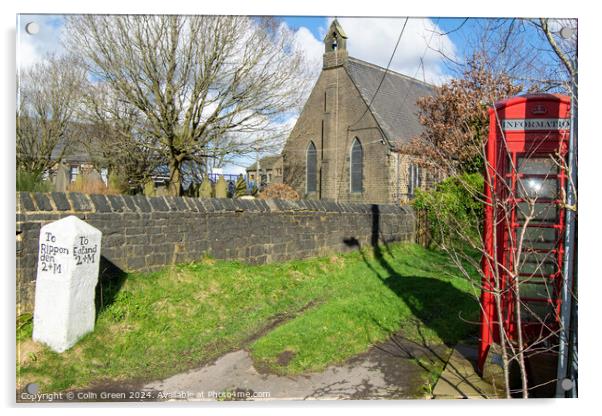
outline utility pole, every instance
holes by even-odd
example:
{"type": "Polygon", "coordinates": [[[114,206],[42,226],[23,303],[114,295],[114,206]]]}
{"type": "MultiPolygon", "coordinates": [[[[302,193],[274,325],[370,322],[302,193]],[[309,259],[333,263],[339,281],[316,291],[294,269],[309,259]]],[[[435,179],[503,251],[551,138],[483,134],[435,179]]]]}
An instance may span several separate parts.
{"type": "Polygon", "coordinates": [[[260,150],[258,145],[255,149],[256,151],[256,186],[258,191],[260,191],[261,186],[260,169],[260,161],[259,154],[260,150]]]}
{"type": "MultiPolygon", "coordinates": [[[[566,198],[566,225],[564,238],[565,252],[562,274],[563,278],[561,291],[562,301],[560,313],[560,322],[556,393],[556,397],[564,398],[569,393],[571,397],[576,397],[576,355],[577,349],[576,324],[577,320],[575,315],[571,320],[571,315],[577,313],[577,305],[572,305],[575,256],[576,206],[577,166],[578,98],[578,81],[577,42],[575,43],[575,58],[572,65],[571,82],[571,124],[568,151],[568,164],[566,198]],[[573,361],[571,371],[568,371],[569,363],[569,355],[573,361]],[[572,319],[576,326],[571,327],[572,319]]],[[[560,33],[563,38],[567,39],[578,34],[567,28],[563,28],[560,33]]]]}

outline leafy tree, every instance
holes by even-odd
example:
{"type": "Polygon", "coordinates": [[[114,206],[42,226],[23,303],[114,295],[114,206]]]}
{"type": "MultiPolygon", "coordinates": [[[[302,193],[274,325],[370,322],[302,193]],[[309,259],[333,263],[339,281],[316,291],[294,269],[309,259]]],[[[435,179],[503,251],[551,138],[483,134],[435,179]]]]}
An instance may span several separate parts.
{"type": "Polygon", "coordinates": [[[41,179],[40,176],[34,173],[19,169],[18,169],[16,173],[16,191],[18,192],[22,191],[31,192],[50,192],[52,189],[52,184],[47,180],[41,179]]]}
{"type": "Polygon", "coordinates": [[[482,147],[488,136],[488,108],[496,101],[518,94],[523,88],[512,82],[510,78],[502,73],[498,74],[490,71],[486,57],[478,53],[469,61],[462,77],[451,81],[437,88],[434,95],[421,98],[418,102],[420,122],[424,127],[423,133],[409,144],[407,150],[416,155],[423,164],[442,170],[447,175],[461,172],[474,173],[483,170],[482,147]]]}
{"type": "Polygon", "coordinates": [[[478,245],[480,238],[480,231],[483,214],[483,202],[480,196],[484,187],[484,177],[479,173],[466,173],[450,177],[437,184],[434,189],[428,190],[417,189],[413,205],[417,209],[426,211],[432,243],[439,246],[444,245],[461,247],[466,245],[466,239],[470,239],[473,245],[478,245]],[[464,234],[461,239],[456,234],[457,229],[462,229],[464,234]]]}

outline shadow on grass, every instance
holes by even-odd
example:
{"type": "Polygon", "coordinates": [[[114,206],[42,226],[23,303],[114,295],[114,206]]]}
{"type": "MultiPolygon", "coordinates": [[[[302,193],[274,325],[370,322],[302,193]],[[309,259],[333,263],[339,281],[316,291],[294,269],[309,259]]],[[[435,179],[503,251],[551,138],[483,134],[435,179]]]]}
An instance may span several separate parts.
{"type": "MultiPolygon", "coordinates": [[[[370,249],[374,259],[384,272],[377,269],[366,255],[358,239],[352,237],[343,241],[347,246],[357,247],[366,265],[381,281],[385,286],[403,300],[410,309],[415,319],[413,323],[419,339],[413,341],[400,333],[394,334],[384,345],[383,351],[399,358],[410,359],[431,375],[433,387],[442,376],[441,372],[448,362],[450,352],[441,345],[434,344],[424,333],[424,327],[432,330],[446,347],[453,347],[472,332],[478,330],[476,325],[473,329],[466,320],[473,311],[478,311],[478,304],[475,298],[453,286],[450,282],[432,277],[402,274],[386,259],[384,254],[389,249],[381,238],[379,205],[372,205],[372,225],[370,243],[370,249]]],[[[458,376],[485,398],[487,395],[462,376],[458,376]]],[[[416,265],[400,259],[400,264],[415,267],[424,266],[418,261],[416,265]]],[[[440,253],[433,253],[433,260],[437,262],[443,260],[440,253]]],[[[443,267],[441,272],[452,275],[453,268],[443,267]]],[[[455,385],[459,395],[463,393],[455,385]]],[[[451,371],[460,372],[452,366],[451,371]]]]}
{"type": "Polygon", "coordinates": [[[384,271],[383,273],[376,269],[366,256],[360,242],[355,237],[344,240],[345,244],[351,247],[357,247],[367,267],[375,273],[385,286],[402,299],[422,325],[433,330],[446,345],[452,346],[468,335],[469,329],[465,320],[468,316],[461,316],[473,309],[477,310],[477,301],[470,295],[456,288],[449,282],[435,278],[423,276],[404,275],[398,272],[395,268],[385,257],[386,245],[381,245],[380,226],[380,214],[378,205],[372,205],[372,224],[370,246],[374,259],[384,271]]]}
{"type": "Polygon", "coordinates": [[[127,278],[127,273],[113,263],[105,257],[101,256],[99,271],[99,279],[96,288],[95,304],[96,308],[96,317],[109,306],[114,303],[117,296],[127,278]]]}

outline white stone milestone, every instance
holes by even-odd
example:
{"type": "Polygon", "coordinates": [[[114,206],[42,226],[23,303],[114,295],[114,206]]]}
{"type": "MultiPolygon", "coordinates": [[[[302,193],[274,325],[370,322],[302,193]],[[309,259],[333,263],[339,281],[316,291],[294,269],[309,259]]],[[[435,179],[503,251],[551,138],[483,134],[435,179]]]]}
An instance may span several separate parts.
{"type": "Polygon", "coordinates": [[[35,298],[33,330],[33,340],[46,344],[55,352],[62,352],[70,348],[83,336],[94,329],[95,319],[95,289],[98,279],[102,232],[74,216],[69,216],[40,228],[39,252],[35,298]]]}

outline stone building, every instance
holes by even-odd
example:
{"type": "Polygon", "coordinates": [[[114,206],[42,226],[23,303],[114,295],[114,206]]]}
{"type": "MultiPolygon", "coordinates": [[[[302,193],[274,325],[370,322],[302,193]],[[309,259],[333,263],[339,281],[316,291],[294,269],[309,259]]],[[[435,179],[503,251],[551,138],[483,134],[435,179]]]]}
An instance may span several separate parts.
{"type": "Polygon", "coordinates": [[[421,133],[422,127],[419,121],[416,101],[421,97],[433,94],[434,89],[432,85],[352,57],[348,56],[346,35],[338,21],[334,19],[324,40],[323,69],[283,150],[283,181],[293,187],[299,194],[311,199],[326,199],[343,202],[394,203],[406,201],[412,198],[415,190],[431,178],[401,150],[402,145],[421,133]]]}
{"type": "Polygon", "coordinates": [[[281,155],[276,155],[272,156],[268,156],[264,157],[259,160],[259,171],[258,171],[256,162],[246,168],[247,177],[250,181],[255,182],[256,178],[260,176],[261,183],[266,185],[272,183],[282,183],[283,171],[282,159],[281,155]]]}
{"type": "MultiPolygon", "coordinates": [[[[48,178],[54,183],[54,190],[60,192],[68,191],[69,184],[75,182],[78,177],[83,176],[89,181],[102,181],[106,187],[108,183],[108,168],[99,164],[101,159],[100,144],[91,141],[87,143],[83,143],[83,138],[75,136],[70,139],[68,148],[64,150],[65,142],[61,140],[53,149],[50,156],[51,160],[56,162],[44,176],[48,178]]],[[[85,132],[86,126],[78,125],[77,130],[85,132]]]]}
{"type": "MultiPolygon", "coordinates": [[[[85,175],[96,180],[102,180],[106,186],[108,179],[108,170],[106,167],[96,168],[93,159],[88,150],[80,142],[75,142],[62,157],[60,164],[55,165],[52,175],[56,169],[67,169],[67,175],[69,182],[75,182],[78,176],[85,175]]],[[[62,146],[58,145],[53,151],[51,157],[54,160],[59,160],[62,146]]]]}

